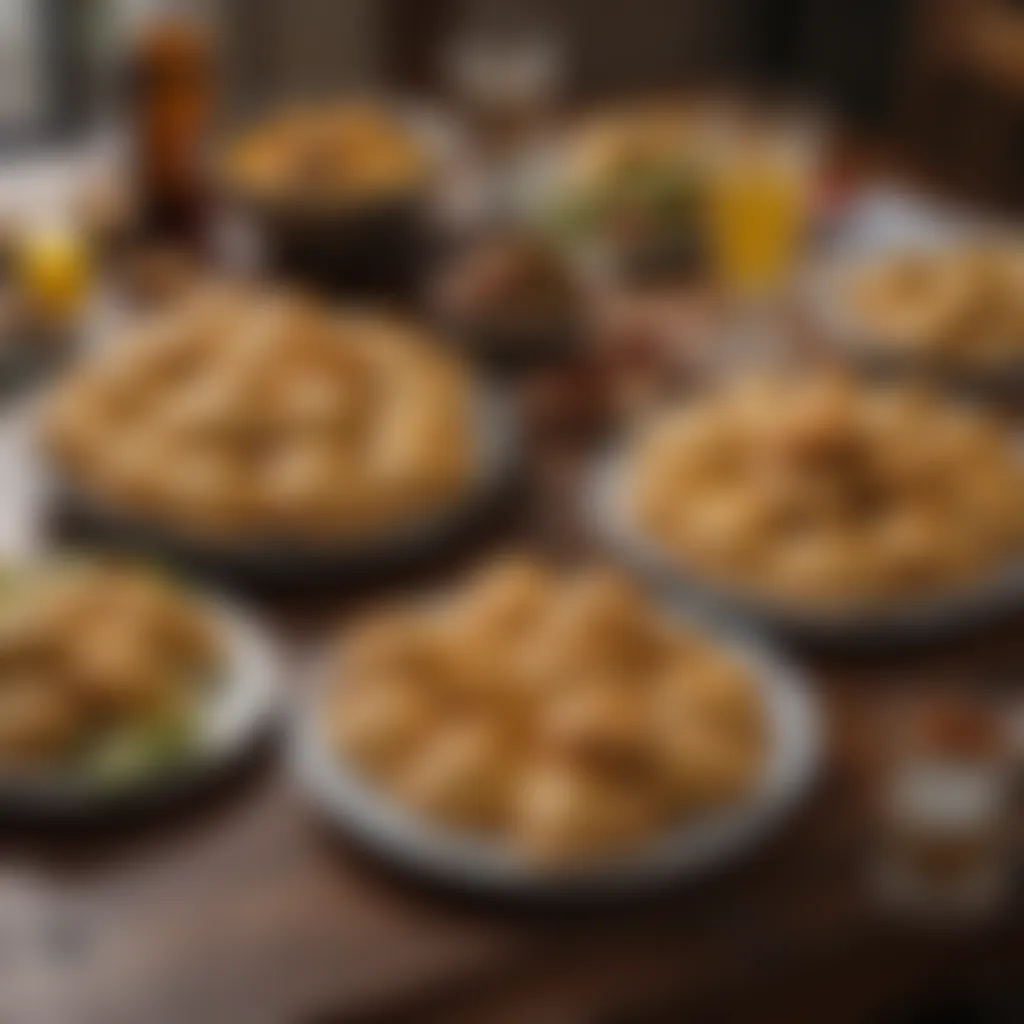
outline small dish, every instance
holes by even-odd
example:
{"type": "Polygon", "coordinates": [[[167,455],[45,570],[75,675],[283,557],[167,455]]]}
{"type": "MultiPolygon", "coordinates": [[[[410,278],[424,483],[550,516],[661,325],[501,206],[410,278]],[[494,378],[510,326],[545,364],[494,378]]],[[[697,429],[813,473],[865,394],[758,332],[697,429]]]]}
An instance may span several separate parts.
{"type": "Polygon", "coordinates": [[[580,285],[567,264],[553,248],[529,234],[505,231],[479,240],[449,261],[438,274],[428,294],[428,303],[468,358],[502,369],[521,369],[569,362],[584,349],[586,324],[580,285]]]}
{"type": "Polygon", "coordinates": [[[430,210],[433,173],[451,144],[447,127],[431,114],[395,103],[349,100],[330,105],[284,111],[238,137],[225,151],[215,173],[226,201],[254,231],[268,264],[286,277],[335,293],[407,298],[414,295],[430,242],[430,210]]]}
{"type": "Polygon", "coordinates": [[[1024,266],[1019,243],[1003,231],[961,228],[846,245],[808,274],[802,289],[804,306],[824,339],[867,370],[922,379],[994,397],[1010,397],[1024,387],[1024,305],[1016,315],[1005,309],[1001,323],[983,324],[977,305],[991,321],[996,303],[1007,304],[995,294],[990,302],[980,292],[995,287],[980,266],[981,260],[1005,259],[1008,268],[1011,259],[1024,266]],[[901,342],[896,334],[887,338],[882,316],[858,309],[854,291],[858,282],[884,284],[884,273],[909,275],[917,268],[920,273],[945,273],[949,283],[932,285],[933,294],[905,300],[905,312],[913,312],[915,324],[901,323],[901,329],[920,333],[901,342]],[[1004,348],[1020,348],[1016,358],[1001,351],[981,352],[985,330],[1004,348]],[[934,307],[933,324],[924,319],[926,300],[934,307]]]}

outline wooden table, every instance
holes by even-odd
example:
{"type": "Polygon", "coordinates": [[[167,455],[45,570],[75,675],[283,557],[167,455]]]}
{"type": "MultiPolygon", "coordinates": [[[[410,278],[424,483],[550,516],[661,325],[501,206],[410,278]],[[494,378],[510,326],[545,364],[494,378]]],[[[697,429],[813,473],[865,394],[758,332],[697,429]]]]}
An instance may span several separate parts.
{"type": "MultiPolygon", "coordinates": [[[[294,789],[275,749],[267,749],[201,799],[142,819],[79,830],[0,825],[0,1024],[285,1024],[322,1021],[488,1021],[566,1024],[589,1021],[707,1020],[854,1023],[953,987],[1005,984],[1024,962],[1024,919],[1019,898],[1000,919],[978,929],[938,932],[886,916],[867,890],[869,770],[881,705],[894,693],[936,685],[975,686],[1024,672],[1023,615],[926,652],[852,659],[802,652],[828,711],[830,743],[827,771],[805,808],[774,839],[743,861],[656,897],[594,909],[517,906],[440,891],[382,866],[324,828],[294,789]]],[[[458,550],[400,578],[307,602],[264,602],[293,658],[286,686],[299,686],[299,653],[325,617],[359,606],[379,593],[440,578],[501,542],[531,540],[560,551],[587,547],[575,484],[588,444],[576,437],[537,438],[517,499],[458,550]]],[[[8,497],[21,486],[9,464],[3,469],[8,497]]]]}

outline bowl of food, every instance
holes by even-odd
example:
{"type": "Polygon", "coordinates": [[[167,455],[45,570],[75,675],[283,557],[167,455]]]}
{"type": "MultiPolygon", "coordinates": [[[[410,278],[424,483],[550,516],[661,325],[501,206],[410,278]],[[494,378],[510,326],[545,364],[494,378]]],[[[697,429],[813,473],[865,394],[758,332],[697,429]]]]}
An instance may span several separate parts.
{"type": "Polygon", "coordinates": [[[1024,470],[1015,433],[993,414],[923,390],[867,383],[832,374],[752,376],[653,417],[598,468],[594,503],[606,536],[617,549],[660,580],[713,603],[815,638],[878,638],[933,633],[1009,605],[1022,596],[1024,470]]]}
{"type": "Polygon", "coordinates": [[[585,329],[582,296],[573,274],[556,249],[537,236],[526,233],[504,233],[478,241],[444,265],[431,291],[430,302],[438,318],[471,357],[500,366],[528,366],[562,361],[578,353],[584,342],[585,329]]]}
{"type": "Polygon", "coordinates": [[[740,851],[781,818],[810,782],[818,751],[818,720],[798,674],[759,644],[696,616],[659,608],[615,572],[594,569],[559,573],[521,557],[488,565],[473,581],[450,594],[381,611],[339,635],[321,666],[296,725],[295,764],[311,797],[333,823],[393,861],[452,884],[503,893],[592,894],[627,891],[674,879],[740,851]]]}
{"type": "Polygon", "coordinates": [[[811,309],[827,334],[862,360],[878,366],[994,388],[1019,387],[1024,380],[1024,243],[1004,236],[959,233],[939,239],[858,250],[839,256],[811,281],[811,309]]]}
{"type": "Polygon", "coordinates": [[[642,280],[691,274],[704,265],[702,217],[707,175],[703,153],[703,119],[673,106],[657,106],[605,114],[585,122],[569,139],[563,150],[553,157],[544,192],[542,217],[559,242],[589,265],[642,280]]]}
{"type": "Polygon", "coordinates": [[[246,619],[223,603],[197,593],[159,570],[123,561],[79,559],[6,571],[0,601],[0,806],[6,811],[78,815],[144,801],[184,789],[237,758],[269,724],[276,684],[272,654],[246,619]]]}
{"type": "Polygon", "coordinates": [[[425,242],[426,202],[433,173],[433,157],[421,122],[387,104],[351,100],[330,105],[302,107],[281,111],[239,132],[225,147],[216,173],[225,197],[255,229],[270,262],[277,270],[311,284],[347,293],[410,295],[416,284],[425,242]]]}
{"type": "Polygon", "coordinates": [[[43,404],[41,430],[58,501],[94,529],[230,573],[307,578],[405,555],[447,536],[479,509],[503,479],[512,458],[514,431],[501,398],[476,382],[460,362],[413,324],[378,314],[333,310],[287,293],[218,286],[134,328],[80,368],[43,404]]]}

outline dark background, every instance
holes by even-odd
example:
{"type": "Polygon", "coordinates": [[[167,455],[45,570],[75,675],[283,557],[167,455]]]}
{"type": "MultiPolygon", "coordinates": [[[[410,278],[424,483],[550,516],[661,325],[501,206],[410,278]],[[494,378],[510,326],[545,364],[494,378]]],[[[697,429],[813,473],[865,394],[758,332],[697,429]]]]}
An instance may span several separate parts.
{"type": "MultiPolygon", "coordinates": [[[[525,0],[188,0],[216,21],[224,44],[227,108],[240,114],[287,97],[320,95],[346,88],[385,88],[427,95],[444,92],[441,55],[473,11],[501,9],[537,17],[567,44],[567,99],[577,104],[652,92],[711,86],[806,98],[832,111],[847,128],[901,150],[934,178],[948,182],[968,196],[1019,207],[1024,197],[1024,3],[1014,0],[525,0]]],[[[46,28],[39,58],[49,70],[49,99],[29,137],[62,138],[83,129],[117,90],[116,47],[98,48],[96,40],[115,32],[120,8],[134,0],[37,0],[35,7],[46,28]]],[[[0,140],[11,136],[0,124],[0,140]]]]}

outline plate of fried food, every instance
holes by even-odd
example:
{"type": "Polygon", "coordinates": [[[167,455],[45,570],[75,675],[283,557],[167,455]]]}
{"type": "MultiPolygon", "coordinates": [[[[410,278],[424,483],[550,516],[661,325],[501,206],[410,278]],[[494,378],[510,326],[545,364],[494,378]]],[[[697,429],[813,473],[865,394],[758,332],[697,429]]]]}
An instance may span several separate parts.
{"type": "Polygon", "coordinates": [[[1024,472],[1016,432],[994,413],[924,389],[858,381],[843,374],[817,373],[749,376],[657,414],[599,466],[594,504],[611,545],[661,581],[731,610],[814,638],[862,640],[927,635],[1007,607],[1024,596],[1024,472]]]}
{"type": "Polygon", "coordinates": [[[186,788],[238,758],[268,727],[275,703],[275,657],[247,619],[225,603],[201,594],[156,568],[124,560],[78,558],[6,570],[0,590],[0,810],[37,814],[77,816],[142,803],[186,788]]]}
{"type": "Polygon", "coordinates": [[[996,388],[1019,386],[1024,380],[1024,241],[1005,234],[961,231],[925,239],[891,240],[885,245],[866,245],[841,255],[812,277],[810,289],[812,312],[830,337],[870,364],[996,388]]]}
{"type": "Polygon", "coordinates": [[[457,358],[416,325],[380,314],[334,310],[290,293],[225,286],[212,288],[104,349],[69,378],[42,410],[44,442],[62,500],[102,529],[229,571],[273,576],[318,574],[401,555],[446,535],[477,509],[502,478],[510,461],[514,433],[502,397],[483,388],[457,358]]]}
{"type": "Polygon", "coordinates": [[[738,853],[783,819],[813,778],[820,744],[818,715],[798,673],[758,642],[702,617],[657,605],[616,571],[594,567],[562,571],[521,555],[491,562],[455,591],[377,611],[337,634],[317,673],[295,727],[295,766],[310,798],[331,823],[391,861],[452,885],[499,893],[585,895],[625,892],[667,882],[738,853]]]}

